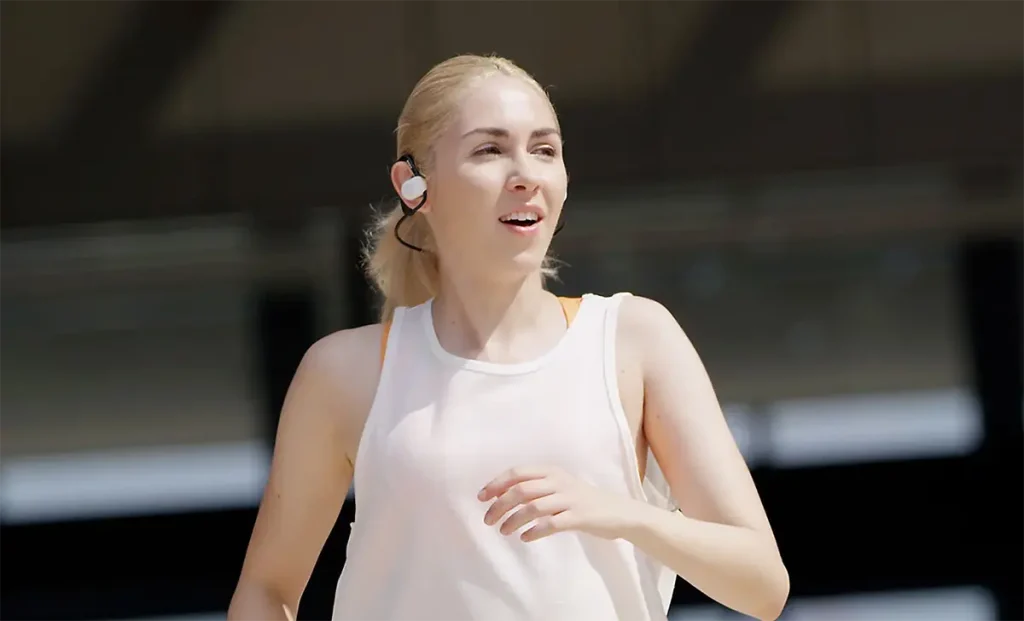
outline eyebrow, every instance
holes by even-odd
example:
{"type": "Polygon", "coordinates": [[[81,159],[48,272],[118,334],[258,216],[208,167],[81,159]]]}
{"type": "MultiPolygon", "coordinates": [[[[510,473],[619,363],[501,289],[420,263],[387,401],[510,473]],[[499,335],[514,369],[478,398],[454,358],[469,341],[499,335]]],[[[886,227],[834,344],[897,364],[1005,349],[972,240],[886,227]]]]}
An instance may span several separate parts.
{"type": "MultiPolygon", "coordinates": [[[[495,127],[482,127],[471,130],[463,135],[462,138],[468,137],[474,134],[483,134],[499,138],[506,138],[510,136],[510,132],[506,129],[495,127]]],[[[554,128],[546,127],[548,128],[540,128],[531,132],[531,139],[553,135],[561,138],[560,132],[554,128]]]]}

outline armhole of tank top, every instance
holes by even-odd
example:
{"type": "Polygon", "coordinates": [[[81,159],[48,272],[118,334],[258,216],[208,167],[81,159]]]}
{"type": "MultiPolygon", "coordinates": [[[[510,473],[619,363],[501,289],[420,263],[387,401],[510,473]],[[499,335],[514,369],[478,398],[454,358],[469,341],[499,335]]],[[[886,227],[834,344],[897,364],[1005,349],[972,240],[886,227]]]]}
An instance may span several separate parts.
{"type": "Polygon", "coordinates": [[[357,453],[353,468],[353,483],[358,478],[360,470],[359,466],[365,452],[365,444],[372,431],[372,427],[377,417],[376,413],[390,377],[390,369],[394,366],[387,361],[392,360],[399,338],[406,308],[396,308],[392,319],[381,323],[382,330],[380,339],[379,356],[380,373],[374,395],[365,419],[357,447],[357,453]]]}
{"type": "Polygon", "coordinates": [[[674,511],[679,509],[678,504],[673,497],[669,484],[652,449],[647,449],[647,466],[644,478],[639,476],[639,466],[635,457],[635,448],[631,443],[632,439],[628,431],[628,418],[622,405],[617,382],[618,372],[615,354],[617,342],[618,316],[622,298],[632,294],[625,293],[616,295],[609,313],[606,339],[611,350],[610,360],[606,361],[606,377],[617,413],[626,430],[626,439],[629,446],[629,454],[633,456],[633,461],[636,466],[636,478],[644,492],[643,497],[647,502],[664,509],[674,511]]]}
{"type": "MultiPolygon", "coordinates": [[[[667,490],[668,486],[652,451],[648,448],[648,463],[646,476],[641,480],[636,452],[629,430],[628,418],[622,404],[618,386],[617,350],[618,318],[622,299],[633,294],[626,292],[614,294],[607,302],[604,330],[604,363],[606,392],[620,431],[620,437],[626,465],[629,470],[629,483],[637,499],[663,509],[673,511],[678,509],[667,490]]],[[[676,573],[651,557],[647,557],[649,561],[643,565],[643,571],[648,572],[661,602],[661,609],[666,615],[670,608],[676,581],[676,573]]]]}
{"type": "Polygon", "coordinates": [[[618,384],[617,348],[618,320],[622,299],[632,294],[623,292],[615,294],[607,300],[604,316],[603,345],[604,351],[603,372],[607,398],[618,428],[626,467],[630,471],[627,475],[630,487],[637,498],[648,502],[640,472],[635,448],[632,444],[627,415],[622,405],[618,384]]]}
{"type": "Polygon", "coordinates": [[[627,461],[632,471],[630,481],[640,499],[659,507],[673,511],[678,507],[672,498],[668,484],[652,450],[648,448],[646,475],[641,479],[639,465],[629,428],[628,417],[622,404],[618,383],[617,353],[619,314],[622,300],[632,294],[624,292],[614,295],[609,300],[605,318],[604,347],[605,345],[604,378],[610,404],[618,423],[627,461]]]}

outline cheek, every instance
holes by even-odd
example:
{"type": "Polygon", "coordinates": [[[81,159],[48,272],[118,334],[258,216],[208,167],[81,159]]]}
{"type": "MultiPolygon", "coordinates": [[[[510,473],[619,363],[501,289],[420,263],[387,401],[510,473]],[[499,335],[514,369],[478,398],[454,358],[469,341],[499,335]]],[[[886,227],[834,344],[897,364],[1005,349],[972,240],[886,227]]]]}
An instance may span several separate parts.
{"type": "Polygon", "coordinates": [[[447,186],[445,193],[438,196],[437,201],[427,215],[435,235],[439,241],[447,246],[455,246],[464,247],[471,244],[470,240],[475,237],[471,233],[478,230],[488,221],[492,219],[492,211],[489,207],[486,191],[469,185],[458,187],[447,186]]]}
{"type": "Polygon", "coordinates": [[[437,220],[446,224],[450,223],[471,221],[479,219],[488,219],[492,216],[493,208],[503,189],[503,182],[494,180],[493,175],[482,174],[478,169],[472,174],[463,173],[450,175],[443,179],[434,195],[435,200],[432,209],[437,220]]]}
{"type": "Polygon", "coordinates": [[[467,165],[459,169],[456,184],[466,200],[478,201],[496,198],[503,191],[505,180],[505,171],[497,166],[467,165]]]}
{"type": "Polygon", "coordinates": [[[460,204],[472,201],[491,194],[500,192],[503,186],[502,176],[490,167],[464,163],[448,170],[441,174],[437,180],[439,202],[460,204]]]}

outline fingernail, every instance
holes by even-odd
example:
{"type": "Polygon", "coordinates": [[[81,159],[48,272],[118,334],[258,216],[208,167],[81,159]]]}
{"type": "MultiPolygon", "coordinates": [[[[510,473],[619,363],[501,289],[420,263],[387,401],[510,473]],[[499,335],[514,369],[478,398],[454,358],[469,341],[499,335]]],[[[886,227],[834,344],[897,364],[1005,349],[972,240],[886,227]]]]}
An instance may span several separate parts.
{"type": "Polygon", "coordinates": [[[486,488],[483,489],[482,488],[478,494],[478,499],[482,501],[486,499],[486,488]]]}

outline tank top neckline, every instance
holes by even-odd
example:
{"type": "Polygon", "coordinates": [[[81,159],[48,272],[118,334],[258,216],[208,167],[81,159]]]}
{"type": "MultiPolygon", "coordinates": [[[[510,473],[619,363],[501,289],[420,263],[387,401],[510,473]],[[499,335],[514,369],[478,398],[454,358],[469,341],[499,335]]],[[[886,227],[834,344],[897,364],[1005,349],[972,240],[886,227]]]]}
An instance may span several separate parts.
{"type": "Polygon", "coordinates": [[[566,330],[553,347],[531,360],[515,363],[503,363],[465,358],[451,353],[441,345],[434,327],[433,314],[433,297],[425,303],[419,318],[430,348],[434,355],[441,361],[465,370],[492,375],[516,375],[534,372],[542,367],[564,349],[571,336],[575,332],[586,307],[591,298],[591,294],[584,294],[581,299],[578,315],[568,326],[566,330]]]}

